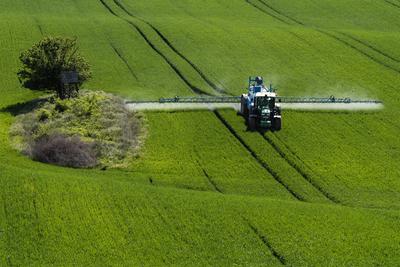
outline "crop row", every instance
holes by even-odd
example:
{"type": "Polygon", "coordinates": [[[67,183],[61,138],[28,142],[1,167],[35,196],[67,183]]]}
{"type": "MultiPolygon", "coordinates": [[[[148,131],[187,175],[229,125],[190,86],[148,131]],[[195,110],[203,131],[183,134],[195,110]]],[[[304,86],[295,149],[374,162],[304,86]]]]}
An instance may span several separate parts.
{"type": "Polygon", "coordinates": [[[235,195],[222,195],[217,193],[181,190],[135,184],[128,180],[122,181],[115,174],[109,173],[109,177],[87,178],[78,175],[68,175],[69,169],[57,175],[50,173],[33,173],[28,170],[18,171],[4,167],[0,180],[2,184],[0,203],[2,208],[0,213],[1,249],[2,260],[13,265],[37,264],[42,265],[76,264],[80,265],[132,263],[142,265],[178,264],[183,265],[195,262],[202,265],[222,265],[234,263],[240,265],[306,265],[343,265],[396,264],[399,246],[397,212],[347,208],[341,206],[312,204],[289,201],[276,201],[266,198],[252,198],[235,195]],[[383,256],[380,249],[385,249],[387,257],[383,256]]]}
{"type": "Polygon", "coordinates": [[[232,129],[238,137],[242,139],[253,152],[259,160],[263,162],[287,188],[295,194],[299,200],[313,202],[327,202],[331,201],[336,202],[334,198],[324,191],[321,187],[317,186],[313,180],[305,176],[301,169],[297,168],[292,163],[287,157],[274,147],[271,143],[266,141],[261,134],[247,131],[247,127],[244,120],[236,115],[234,111],[227,110],[215,112],[226,125],[232,129]]]}
{"type": "Polygon", "coordinates": [[[250,152],[245,149],[242,145],[219,121],[212,112],[207,111],[170,112],[156,112],[147,114],[150,131],[140,159],[133,163],[132,170],[150,175],[155,185],[171,185],[199,190],[211,190],[223,193],[249,194],[253,195],[268,196],[286,199],[291,199],[289,192],[273,178],[273,175],[254,159],[250,152]]]}
{"type": "Polygon", "coordinates": [[[311,173],[310,178],[322,188],[331,194],[343,204],[371,207],[399,207],[398,201],[400,185],[396,178],[399,172],[399,168],[394,161],[400,148],[400,144],[396,138],[398,127],[390,122],[390,118],[384,119],[380,113],[337,113],[287,112],[285,114],[285,130],[278,133],[266,133],[265,137],[271,141],[286,154],[290,156],[291,160],[308,173],[311,173]]]}

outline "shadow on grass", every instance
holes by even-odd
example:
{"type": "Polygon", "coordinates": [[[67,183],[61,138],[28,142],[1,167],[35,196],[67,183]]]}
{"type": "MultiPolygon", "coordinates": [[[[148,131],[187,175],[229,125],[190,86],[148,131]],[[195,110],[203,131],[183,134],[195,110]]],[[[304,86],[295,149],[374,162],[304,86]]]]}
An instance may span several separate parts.
{"type": "Polygon", "coordinates": [[[0,112],[5,112],[9,113],[14,116],[18,116],[19,115],[28,113],[40,107],[50,99],[48,98],[37,98],[39,99],[34,99],[26,102],[14,104],[0,109],[0,112]]]}

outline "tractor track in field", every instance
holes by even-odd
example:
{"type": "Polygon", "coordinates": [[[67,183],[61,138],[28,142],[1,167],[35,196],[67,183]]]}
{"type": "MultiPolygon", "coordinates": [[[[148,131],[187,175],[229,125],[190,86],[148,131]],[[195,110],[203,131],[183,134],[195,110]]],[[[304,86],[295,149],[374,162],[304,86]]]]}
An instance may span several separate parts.
{"type": "Polygon", "coordinates": [[[264,140],[266,140],[281,157],[282,158],[305,180],[314,188],[319,192],[327,199],[336,204],[340,204],[340,202],[336,198],[326,191],[312,179],[312,177],[299,166],[284,152],[282,150],[277,144],[264,134],[260,133],[264,140]]]}
{"type": "Polygon", "coordinates": [[[204,175],[204,176],[211,187],[212,187],[213,191],[224,194],[223,193],[223,192],[219,187],[217,184],[211,177],[208,173],[203,167],[198,158],[199,158],[199,155],[196,149],[194,150],[197,157],[196,162],[197,164],[201,169],[204,175]]]}
{"type": "Polygon", "coordinates": [[[217,110],[213,111],[215,115],[220,121],[229,131],[239,142],[251,155],[263,169],[265,169],[275,180],[277,182],[283,186],[293,197],[300,201],[305,201],[305,199],[293,190],[286,184],[284,182],[278,174],[261,159],[259,157],[254,150],[252,150],[250,146],[245,142],[233,128],[221,115],[217,110]]]}
{"type": "Polygon", "coordinates": [[[211,95],[206,92],[195,86],[184,76],[178,68],[178,67],[173,64],[159,49],[155,47],[155,46],[148,38],[141,29],[131,22],[127,21],[130,24],[134,27],[143,38],[146,42],[159,56],[163,58],[166,63],[170,66],[181,80],[196,94],[205,95],[211,95]]]}
{"type": "MultiPolygon", "coordinates": [[[[368,58],[374,62],[389,69],[398,73],[400,73],[400,70],[391,66],[369,54],[361,49],[353,45],[347,41],[331,33],[324,31],[320,29],[314,28],[314,30],[337,41],[346,46],[358,52],[364,56],[368,58]]],[[[268,4],[263,0],[256,0],[267,8],[271,10],[290,21],[300,26],[307,27],[308,25],[298,20],[293,18],[281,11],[275,8],[268,4]]],[[[378,49],[355,38],[351,36],[345,35],[347,34],[339,33],[366,47],[394,61],[399,62],[398,60],[386,53],[381,51],[378,49]]],[[[254,4],[249,2],[249,0],[245,0],[250,4],[258,9],[271,16],[288,25],[289,23],[280,18],[275,15],[273,15],[257,6],[254,4]]],[[[390,2],[385,0],[383,1],[390,2]]]]}
{"type": "Polygon", "coordinates": [[[383,0],[383,1],[392,6],[396,8],[400,9],[400,4],[396,4],[392,2],[387,0],[383,0]]]}
{"type": "Polygon", "coordinates": [[[156,28],[151,24],[147,22],[146,22],[159,36],[165,43],[172,50],[185,61],[191,66],[206,83],[217,92],[222,94],[226,94],[227,93],[225,89],[220,88],[214,83],[201,71],[197,65],[196,65],[185,56],[171,44],[171,42],[156,28]]]}
{"type": "Polygon", "coordinates": [[[166,36],[157,28],[152,24],[146,20],[135,15],[131,12],[118,0],[113,0],[115,4],[123,10],[126,14],[135,19],[137,19],[148,25],[160,38],[174,53],[189,64],[198,74],[207,84],[217,92],[222,94],[226,94],[226,90],[220,88],[207,77],[200,69],[197,65],[196,65],[184,55],[174,46],[172,44],[166,36]]]}
{"type": "Polygon", "coordinates": [[[400,74],[400,70],[397,69],[389,65],[382,61],[377,59],[361,49],[344,40],[333,34],[319,29],[315,29],[319,32],[334,39],[339,42],[356,51],[368,58],[376,63],[389,69],[400,74]]]}
{"type": "Polygon", "coordinates": [[[341,34],[355,41],[356,42],[360,43],[360,44],[365,46],[376,52],[381,55],[387,57],[387,58],[392,60],[398,63],[400,63],[400,60],[395,58],[392,56],[386,53],[371,45],[356,38],[349,34],[341,32],[338,32],[341,34]]]}
{"type": "Polygon", "coordinates": [[[246,0],[244,1],[250,5],[263,13],[264,13],[274,18],[287,25],[290,25],[290,23],[289,23],[275,15],[261,8],[253,3],[249,0],[246,0]]]}
{"type": "Polygon", "coordinates": [[[128,62],[123,56],[120,52],[115,46],[114,44],[110,43],[110,45],[114,51],[121,60],[126,66],[131,74],[135,79],[137,82],[138,80],[138,78],[133,69],[129,64],[128,62]]]}
{"type": "Polygon", "coordinates": [[[34,20],[37,27],[39,31],[42,36],[44,35],[44,32],[42,27],[39,22],[39,21],[35,16],[34,20]]]}
{"type": "Polygon", "coordinates": [[[289,152],[301,162],[305,165],[306,165],[302,159],[286,144],[279,136],[280,135],[275,135],[275,136],[282,144],[289,152]]]}
{"type": "Polygon", "coordinates": [[[262,0],[256,0],[266,7],[280,15],[293,22],[296,24],[298,24],[302,26],[307,26],[302,22],[297,20],[285,14],[279,10],[276,9],[262,0]]]}
{"type": "MultiPolygon", "coordinates": [[[[275,136],[289,152],[292,155],[296,158],[298,162],[300,162],[303,166],[307,168],[312,172],[313,172],[311,167],[300,158],[284,141],[280,139],[278,135],[275,135],[275,136]]],[[[346,205],[341,202],[335,197],[331,195],[327,192],[323,190],[317,189],[320,187],[315,187],[311,182],[307,180],[307,178],[302,175],[304,179],[308,181],[311,185],[324,195],[327,199],[336,204],[344,206],[346,205]],[[327,195],[324,194],[326,193],[327,195]]],[[[301,175],[301,172],[298,173],[301,175]]],[[[309,177],[307,174],[305,175],[309,177]]],[[[297,171],[296,167],[295,170],[297,171]]]]}
{"type": "Polygon", "coordinates": [[[272,245],[266,236],[261,233],[258,229],[258,228],[253,225],[250,221],[242,216],[242,218],[252,231],[263,244],[271,253],[273,257],[274,257],[283,265],[287,265],[285,257],[278,252],[277,251],[272,245]]]}
{"type": "Polygon", "coordinates": [[[110,13],[119,18],[119,16],[108,6],[104,0],[99,0],[102,4],[110,13]]]}
{"type": "MultiPolygon", "coordinates": [[[[270,12],[266,11],[266,10],[261,8],[248,0],[245,0],[246,2],[247,3],[258,10],[267,15],[287,25],[293,25],[291,24],[270,12]]],[[[313,45],[303,38],[297,34],[289,30],[287,32],[314,49],[318,50],[317,48],[313,47],[313,45]]],[[[257,1],[261,2],[258,0],[257,0],[257,1]]]]}
{"type": "Polygon", "coordinates": [[[289,31],[287,32],[303,42],[304,43],[308,45],[310,47],[315,50],[320,51],[320,49],[314,46],[309,41],[297,34],[293,32],[289,31]]]}
{"type": "Polygon", "coordinates": [[[102,5],[113,15],[132,26],[139,34],[144,40],[149,47],[155,52],[167,63],[180,79],[184,82],[186,86],[188,86],[193,93],[200,95],[210,95],[210,94],[195,86],[185,77],[175,64],[174,64],[155,46],[141,29],[135,24],[129,20],[123,18],[116,14],[107,4],[104,0],[99,0],[102,5]]]}
{"type": "Polygon", "coordinates": [[[223,194],[223,192],[213,180],[204,168],[202,168],[203,173],[207,179],[208,183],[212,185],[213,189],[219,193],[223,194]]]}

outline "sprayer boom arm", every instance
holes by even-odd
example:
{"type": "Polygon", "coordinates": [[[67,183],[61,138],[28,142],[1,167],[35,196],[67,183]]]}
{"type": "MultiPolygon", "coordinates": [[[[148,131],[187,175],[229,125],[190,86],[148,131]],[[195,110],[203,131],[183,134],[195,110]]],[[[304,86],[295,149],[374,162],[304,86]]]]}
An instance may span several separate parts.
{"type": "Polygon", "coordinates": [[[161,103],[236,103],[240,102],[240,95],[239,97],[233,96],[217,96],[197,97],[181,97],[177,96],[173,98],[160,98],[159,101],[161,103]]]}
{"type": "MultiPolygon", "coordinates": [[[[241,96],[218,96],[196,97],[181,97],[177,96],[173,98],[161,98],[157,101],[130,101],[126,103],[152,103],[156,102],[163,103],[240,103],[241,96]]],[[[373,103],[378,104],[383,102],[376,100],[354,100],[350,98],[336,98],[332,96],[326,98],[314,97],[303,97],[281,96],[277,96],[275,100],[279,103],[373,103]]]]}
{"type": "Polygon", "coordinates": [[[311,97],[295,97],[287,96],[289,97],[282,96],[284,97],[277,97],[277,101],[283,103],[374,103],[378,104],[382,102],[378,100],[354,100],[350,98],[336,98],[333,96],[327,97],[329,98],[311,97]]]}

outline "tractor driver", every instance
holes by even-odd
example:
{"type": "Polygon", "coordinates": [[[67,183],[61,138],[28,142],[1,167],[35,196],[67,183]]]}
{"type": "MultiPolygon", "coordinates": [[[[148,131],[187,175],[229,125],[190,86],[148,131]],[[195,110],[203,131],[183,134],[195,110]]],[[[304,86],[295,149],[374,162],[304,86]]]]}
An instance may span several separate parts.
{"type": "Polygon", "coordinates": [[[256,77],[255,80],[257,86],[262,86],[263,84],[263,78],[261,77],[256,77]]]}

